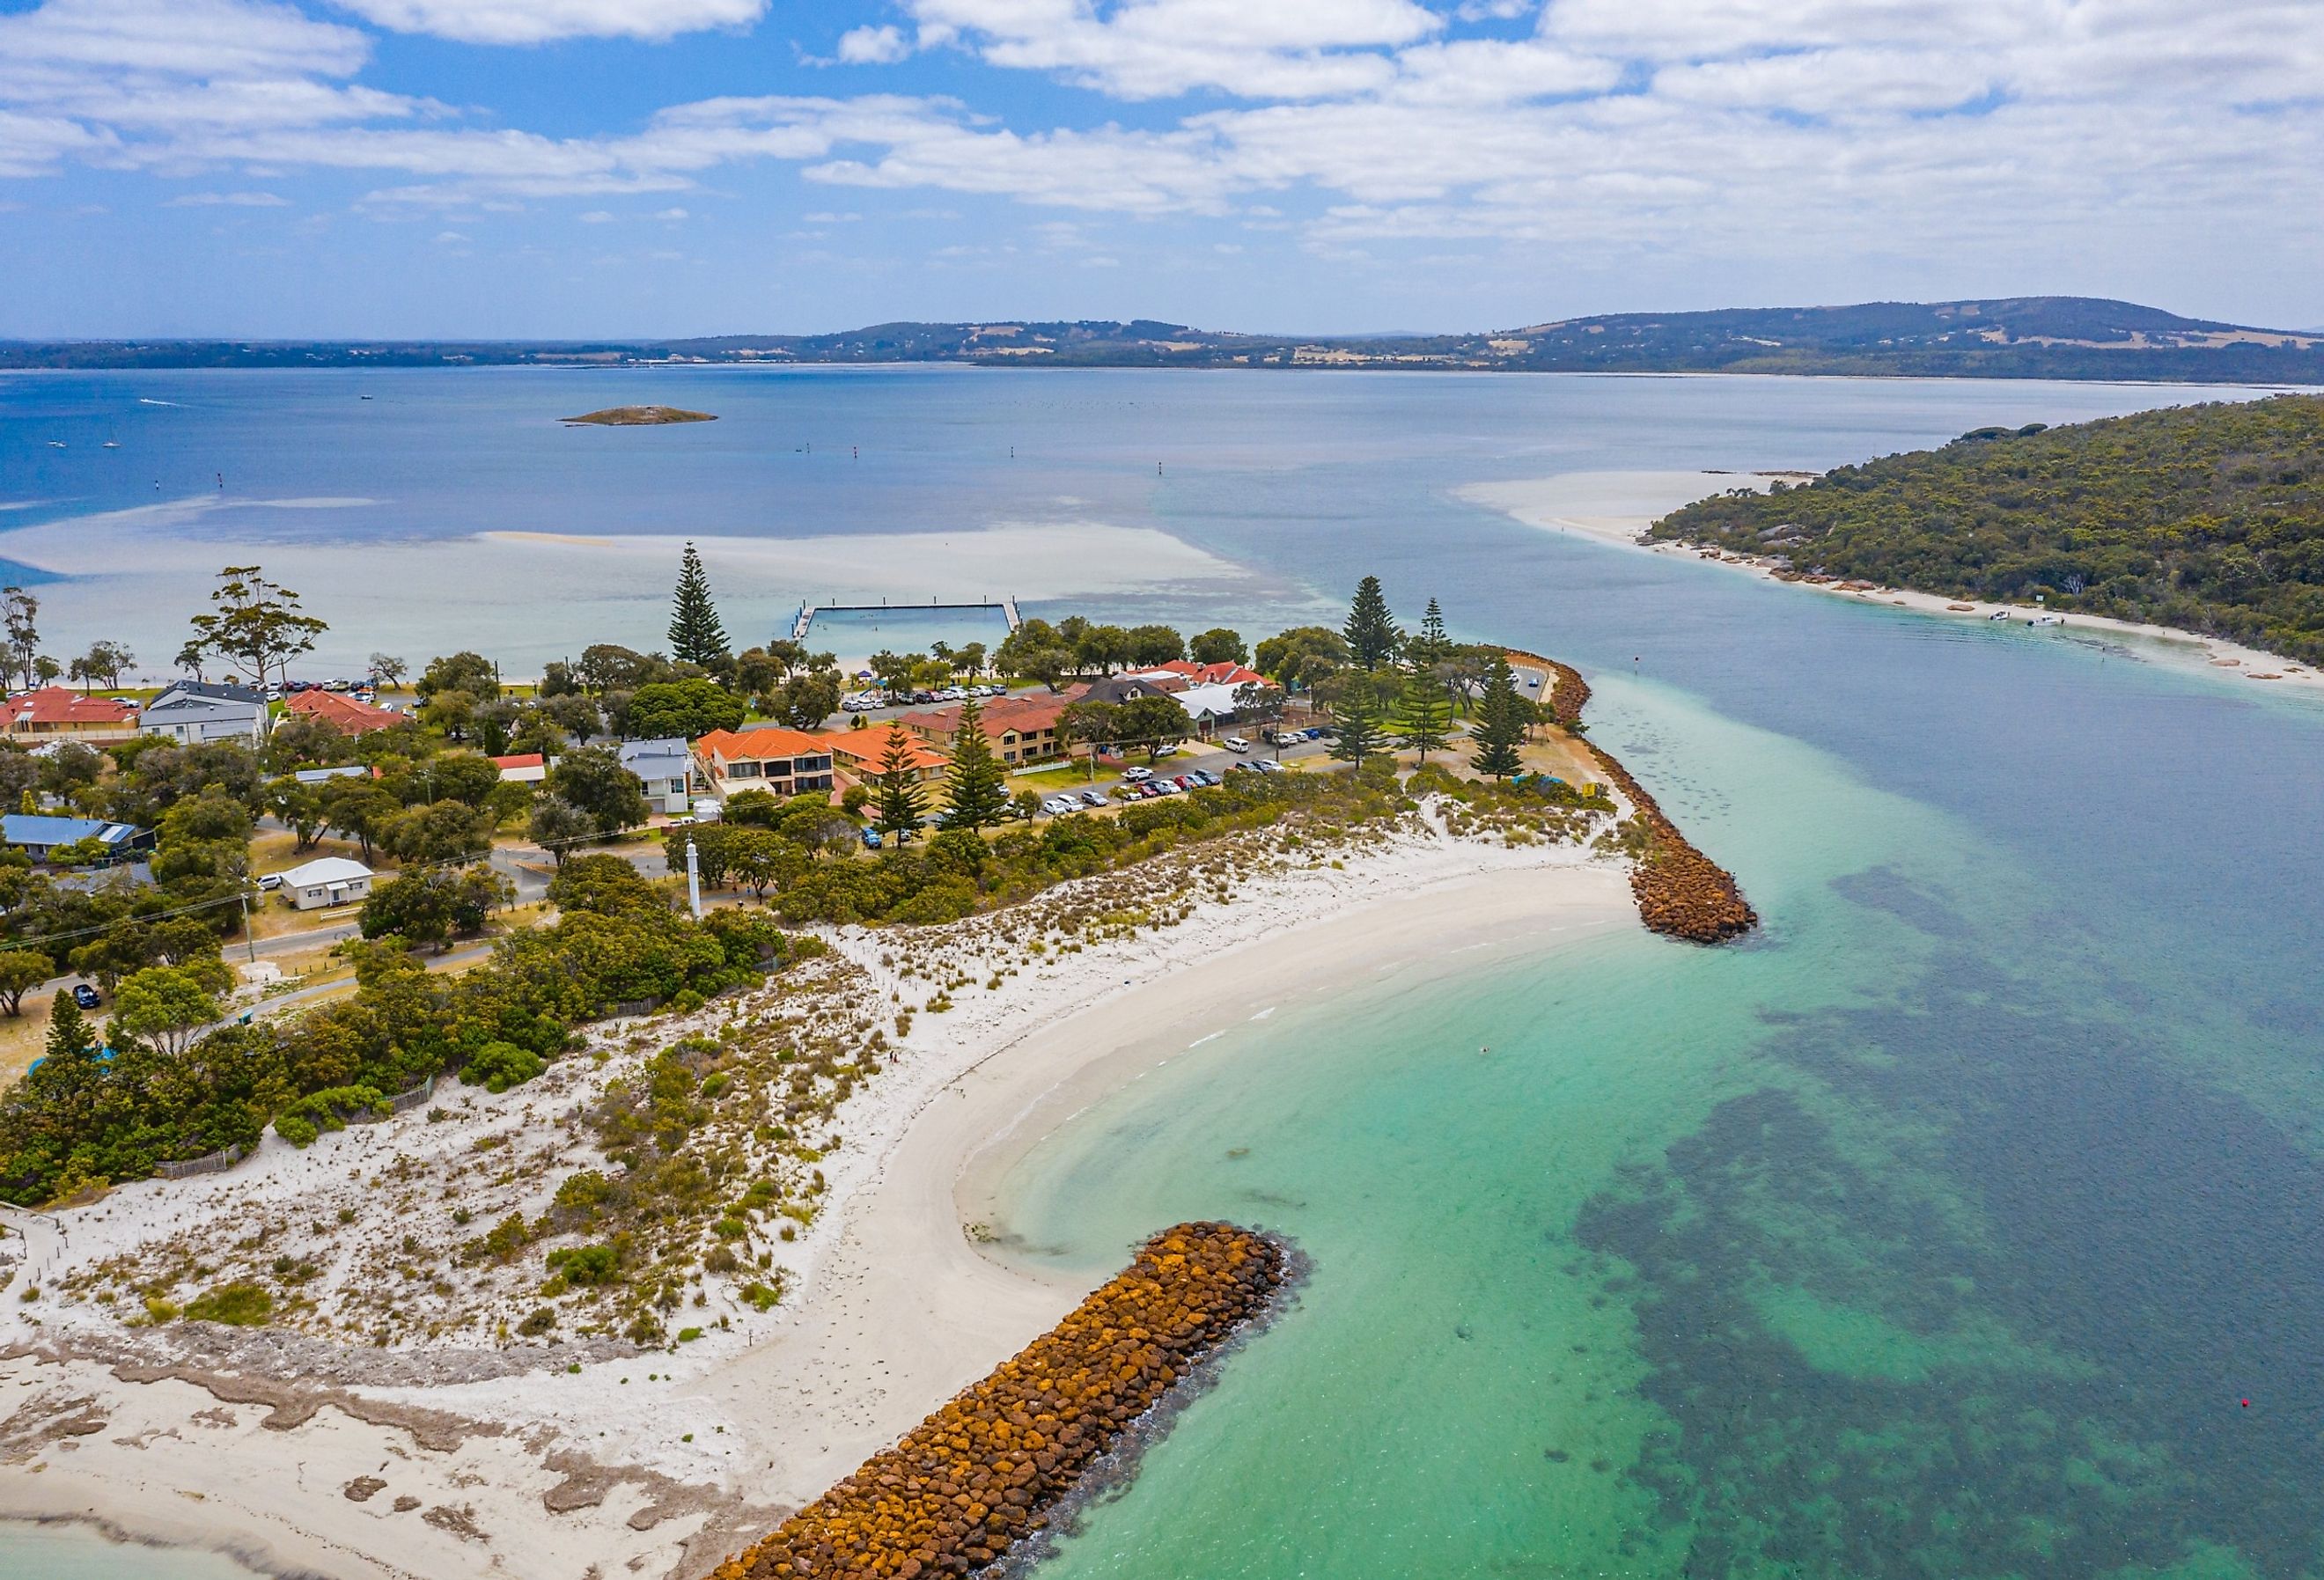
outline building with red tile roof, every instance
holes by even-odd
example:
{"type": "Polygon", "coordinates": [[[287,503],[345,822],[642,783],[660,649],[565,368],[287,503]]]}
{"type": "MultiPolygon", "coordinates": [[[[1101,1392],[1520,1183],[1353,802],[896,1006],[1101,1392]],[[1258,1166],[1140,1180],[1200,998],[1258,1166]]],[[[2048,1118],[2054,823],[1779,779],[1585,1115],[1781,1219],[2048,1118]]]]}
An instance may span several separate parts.
{"type": "Polygon", "coordinates": [[[9,737],[27,746],[51,740],[74,740],[93,744],[134,739],[140,734],[140,708],[136,703],[114,698],[85,697],[69,688],[50,686],[10,698],[7,703],[9,737]]]}
{"type": "Polygon", "coordinates": [[[694,760],[712,794],[722,801],[740,790],[763,790],[779,797],[829,790],[835,786],[833,750],[822,737],[788,728],[768,726],[734,731],[715,730],[693,743],[694,760]]]}
{"type": "Polygon", "coordinates": [[[492,757],[488,759],[496,768],[503,781],[539,783],[545,780],[547,765],[544,754],[537,752],[492,757]]]}
{"type": "Polygon", "coordinates": [[[364,704],[347,696],[319,690],[292,692],[284,704],[290,713],[317,719],[352,737],[404,722],[404,715],[364,704]]]}
{"type": "Polygon", "coordinates": [[[1152,666],[1131,672],[1136,678],[1152,678],[1167,674],[1179,678],[1185,686],[1267,684],[1265,678],[1245,666],[1232,661],[1202,663],[1182,660],[1152,666]]]}
{"type": "MultiPolygon", "coordinates": [[[[996,758],[1010,768],[1063,757],[1065,744],[1058,722],[1064,710],[1081,695],[1079,689],[1060,695],[994,698],[981,707],[982,727],[996,758]]],[[[902,715],[894,722],[947,751],[955,750],[963,708],[958,705],[902,715]]]]}
{"type": "Polygon", "coordinates": [[[903,744],[906,763],[918,781],[925,783],[941,780],[950,766],[950,756],[922,736],[891,723],[885,725],[868,725],[863,729],[819,732],[816,737],[830,748],[837,772],[853,781],[867,783],[881,772],[891,739],[903,744]]]}

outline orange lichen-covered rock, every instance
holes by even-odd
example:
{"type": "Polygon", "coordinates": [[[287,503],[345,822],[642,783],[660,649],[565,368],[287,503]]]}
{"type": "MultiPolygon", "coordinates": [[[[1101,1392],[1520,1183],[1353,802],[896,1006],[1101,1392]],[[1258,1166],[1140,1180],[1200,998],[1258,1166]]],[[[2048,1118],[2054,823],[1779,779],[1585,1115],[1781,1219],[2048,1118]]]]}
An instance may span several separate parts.
{"type": "Polygon", "coordinates": [[[1189,1222],[1150,1240],[1130,1268],[1091,1295],[1056,1327],[951,1401],[761,1541],[712,1571],[716,1580],[789,1580],[794,1577],[966,1575],[992,1563],[1047,1522],[1046,1512],[1194,1364],[1266,1308],[1286,1273],[1284,1250],[1262,1235],[1226,1224],[1189,1222]]]}

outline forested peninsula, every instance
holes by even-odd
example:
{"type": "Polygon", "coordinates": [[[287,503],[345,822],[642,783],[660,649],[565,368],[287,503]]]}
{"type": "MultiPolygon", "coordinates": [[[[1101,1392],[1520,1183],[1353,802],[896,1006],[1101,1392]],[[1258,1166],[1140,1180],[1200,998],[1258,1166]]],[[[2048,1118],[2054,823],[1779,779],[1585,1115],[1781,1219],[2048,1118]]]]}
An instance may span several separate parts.
{"type": "Polygon", "coordinates": [[[2203,404],[2059,428],[1978,429],[1942,447],[1838,468],[1813,482],[1760,494],[1740,491],[1689,505],[1655,523],[1649,538],[1786,558],[1796,569],[1961,597],[2026,603],[2184,629],[2324,664],[2324,397],[2284,395],[2254,402],[2203,404]]]}

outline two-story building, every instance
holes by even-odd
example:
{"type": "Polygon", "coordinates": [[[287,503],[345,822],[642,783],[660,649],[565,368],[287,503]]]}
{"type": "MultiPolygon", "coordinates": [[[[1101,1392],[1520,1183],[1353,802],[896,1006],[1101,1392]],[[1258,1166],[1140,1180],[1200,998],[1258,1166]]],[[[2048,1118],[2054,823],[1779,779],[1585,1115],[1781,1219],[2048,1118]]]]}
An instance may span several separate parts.
{"type": "Polygon", "coordinates": [[[942,780],[949,768],[950,757],[922,737],[892,723],[861,729],[822,732],[817,735],[832,752],[837,772],[851,781],[868,784],[881,773],[892,744],[901,746],[903,763],[917,782],[927,784],[942,780]]]}
{"type": "Polygon", "coordinates": [[[771,726],[733,731],[715,730],[693,743],[694,762],[709,793],[722,802],[740,790],[762,790],[778,797],[829,791],[835,784],[835,765],[831,748],[817,736],[795,730],[771,726]]]}
{"type": "Polygon", "coordinates": [[[266,701],[258,691],[237,686],[196,681],[173,682],[143,707],[139,723],[143,734],[163,736],[183,745],[233,739],[255,746],[264,740],[271,717],[266,701]]]}
{"type": "Polygon", "coordinates": [[[665,815],[680,816],[689,812],[695,786],[693,758],[687,741],[682,736],[624,742],[617,750],[621,764],[641,781],[650,808],[665,815]]]}
{"type": "MultiPolygon", "coordinates": [[[[1061,695],[1000,698],[988,702],[981,709],[982,729],[996,758],[1010,769],[1055,760],[1065,755],[1065,742],[1058,723],[1065,707],[1082,696],[1078,690],[1061,695]]],[[[948,752],[956,752],[963,708],[954,707],[903,714],[895,723],[948,752]]]]}
{"type": "Polygon", "coordinates": [[[139,733],[137,704],[115,698],[86,697],[68,688],[51,686],[11,697],[6,703],[9,737],[28,749],[56,741],[70,740],[95,746],[134,739],[139,733]]]}

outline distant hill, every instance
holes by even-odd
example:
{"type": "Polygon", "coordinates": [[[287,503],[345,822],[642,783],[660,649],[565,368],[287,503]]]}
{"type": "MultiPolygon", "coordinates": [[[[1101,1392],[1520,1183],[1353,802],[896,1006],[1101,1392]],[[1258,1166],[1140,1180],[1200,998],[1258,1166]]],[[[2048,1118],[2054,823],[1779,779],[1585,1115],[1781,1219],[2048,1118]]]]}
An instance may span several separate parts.
{"type": "Polygon", "coordinates": [[[1316,338],[1212,331],[1154,320],[896,322],[822,336],[734,336],[662,341],[532,342],[278,342],[195,341],[0,343],[0,368],[351,366],[359,365],[963,363],[989,365],[1259,367],[1904,375],[2324,384],[2324,336],[2187,319],[2136,304],[2078,297],[2033,297],[1930,304],[1903,303],[1599,316],[1481,333],[1316,338]]]}
{"type": "Polygon", "coordinates": [[[2324,396],[2281,396],[2263,401],[2162,410],[2068,427],[1981,428],[1943,447],[1839,467],[1812,483],[1761,494],[1740,491],[1691,504],[1655,523],[1650,537],[1787,559],[1795,569],[1961,597],[2025,603],[2040,595],[2050,607],[2133,619],[2226,638],[2324,665],[2324,396]]]}

